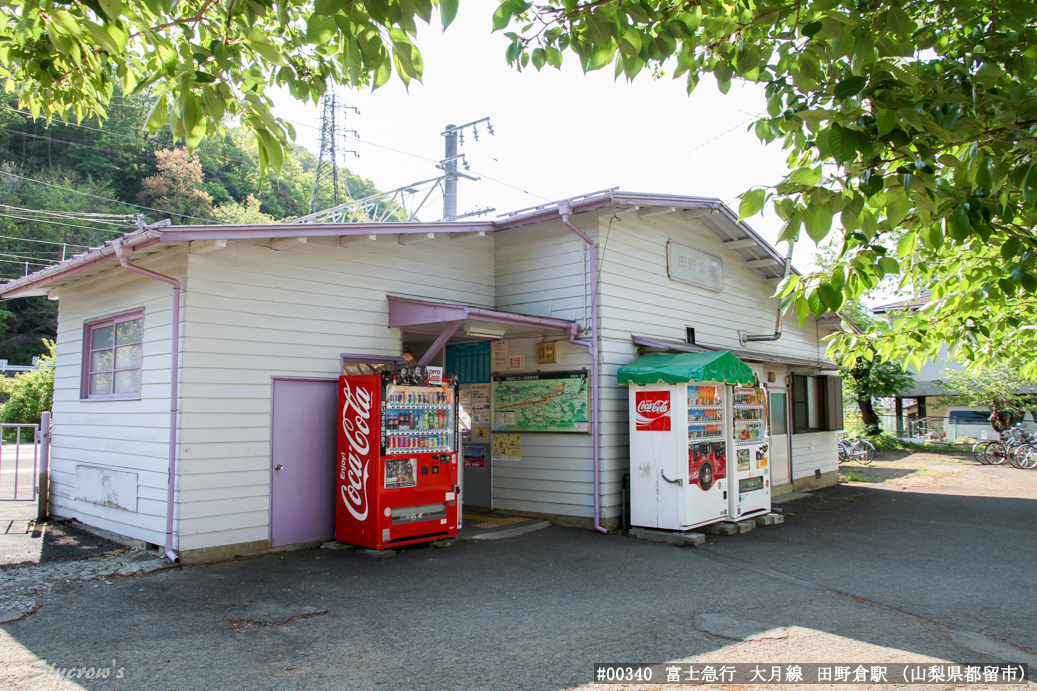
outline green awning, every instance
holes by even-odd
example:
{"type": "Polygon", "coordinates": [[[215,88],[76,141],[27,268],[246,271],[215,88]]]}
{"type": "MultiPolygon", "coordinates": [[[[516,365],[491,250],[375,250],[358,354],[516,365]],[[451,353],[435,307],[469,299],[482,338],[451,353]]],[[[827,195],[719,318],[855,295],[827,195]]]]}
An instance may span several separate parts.
{"type": "Polygon", "coordinates": [[[729,351],[648,354],[620,368],[618,372],[619,384],[634,383],[645,384],[658,382],[681,383],[694,381],[719,382],[734,385],[751,385],[754,380],[753,372],[746,364],[729,351]]]}

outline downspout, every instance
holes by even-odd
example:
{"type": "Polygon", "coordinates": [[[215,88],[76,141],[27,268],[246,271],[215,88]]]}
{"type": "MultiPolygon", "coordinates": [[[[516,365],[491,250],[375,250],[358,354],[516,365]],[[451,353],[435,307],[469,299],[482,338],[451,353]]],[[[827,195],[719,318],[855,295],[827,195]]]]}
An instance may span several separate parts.
{"type": "Polygon", "coordinates": [[[169,443],[169,450],[165,545],[165,554],[174,564],[179,563],[179,558],[173,550],[174,501],[178,399],[179,320],[181,284],[178,280],[133,265],[128,262],[133,253],[133,249],[123,245],[121,240],[115,240],[115,253],[123,268],[135,273],[170,284],[173,288],[172,320],[171,364],[169,443]]]}
{"type": "MultiPolygon", "coordinates": [[[[785,311],[779,298],[779,304],[777,310],[775,329],[774,334],[752,335],[748,335],[739,333],[739,340],[741,345],[745,345],[751,342],[770,342],[779,340],[782,334],[783,316],[785,311]]],[[[796,237],[789,241],[789,245],[784,267],[783,282],[789,277],[792,265],[791,260],[796,237]]]]}
{"type": "Polygon", "coordinates": [[[570,221],[572,210],[569,205],[562,205],[559,209],[563,223],[587,244],[590,258],[591,306],[590,310],[591,330],[591,338],[589,342],[576,339],[576,333],[570,332],[569,339],[572,344],[588,347],[592,360],[591,373],[592,443],[593,447],[594,515],[594,527],[597,532],[605,533],[609,531],[600,524],[600,433],[599,426],[601,417],[600,402],[599,341],[597,307],[597,262],[595,242],[570,221]]]}

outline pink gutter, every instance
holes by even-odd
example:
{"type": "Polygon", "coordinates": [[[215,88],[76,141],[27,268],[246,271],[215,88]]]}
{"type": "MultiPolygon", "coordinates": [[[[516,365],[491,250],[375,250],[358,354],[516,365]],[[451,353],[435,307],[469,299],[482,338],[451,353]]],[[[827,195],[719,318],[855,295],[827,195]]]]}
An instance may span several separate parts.
{"type": "Polygon", "coordinates": [[[590,256],[591,302],[591,325],[592,333],[590,342],[577,340],[574,333],[570,332],[569,339],[572,344],[588,347],[592,360],[591,381],[592,435],[594,518],[594,527],[597,532],[605,533],[609,531],[600,524],[600,421],[601,417],[600,402],[599,340],[597,310],[597,266],[596,247],[593,240],[571,223],[572,209],[567,205],[562,205],[556,210],[561,214],[562,222],[588,245],[590,256]]]}
{"type": "Polygon", "coordinates": [[[135,273],[170,284],[173,288],[172,319],[170,406],[167,497],[165,545],[165,555],[175,564],[179,562],[179,558],[173,550],[173,529],[175,504],[176,450],[178,399],[179,319],[181,285],[178,280],[129,264],[134,248],[125,246],[121,240],[116,240],[114,244],[114,252],[123,268],[135,273]]]}

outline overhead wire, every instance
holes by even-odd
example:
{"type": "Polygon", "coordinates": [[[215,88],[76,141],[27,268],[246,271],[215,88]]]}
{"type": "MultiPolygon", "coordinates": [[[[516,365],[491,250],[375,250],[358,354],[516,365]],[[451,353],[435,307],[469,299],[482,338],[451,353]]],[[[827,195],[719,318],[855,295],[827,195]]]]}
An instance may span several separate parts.
{"type": "Polygon", "coordinates": [[[31,242],[36,243],[51,244],[59,246],[76,247],[87,249],[91,247],[73,243],[39,240],[12,236],[0,235],[0,239],[16,240],[24,242],[31,242]]]}
{"type": "Polygon", "coordinates": [[[32,182],[76,194],[130,207],[191,219],[204,221],[208,223],[223,224],[221,221],[168,211],[148,206],[133,204],[101,196],[72,189],[19,175],[4,171],[6,172],[0,172],[0,176],[8,176],[32,182]]]}
{"type": "Polygon", "coordinates": [[[115,230],[97,227],[66,223],[39,218],[26,217],[0,213],[0,218],[9,218],[14,220],[18,220],[35,223],[40,223],[102,232],[115,233],[121,235],[126,232],[123,230],[115,230]]]}
{"type": "Polygon", "coordinates": [[[708,140],[696,146],[682,154],[630,180],[631,183],[636,182],[674,163],[696,151],[716,141],[746,124],[762,116],[764,114],[759,114],[751,117],[720,133],[708,140]]]}
{"type": "Polygon", "coordinates": [[[66,217],[75,220],[81,217],[87,217],[100,219],[105,218],[117,219],[124,221],[134,218],[134,214],[111,214],[88,212],[73,212],[57,210],[33,209],[4,204],[0,204],[0,207],[31,213],[66,217]]]}

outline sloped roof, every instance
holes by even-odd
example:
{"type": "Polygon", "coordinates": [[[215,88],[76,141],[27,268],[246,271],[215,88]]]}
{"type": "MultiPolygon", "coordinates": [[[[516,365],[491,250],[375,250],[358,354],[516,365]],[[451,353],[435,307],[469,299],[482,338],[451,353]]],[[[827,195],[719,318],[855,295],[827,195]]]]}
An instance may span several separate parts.
{"type": "MultiPolygon", "coordinates": [[[[172,226],[166,221],[124,235],[119,241],[139,255],[157,251],[170,244],[202,240],[269,239],[304,237],[333,237],[435,233],[444,234],[490,232],[529,225],[558,217],[565,211],[573,215],[583,212],[610,206],[619,211],[631,209],[653,209],[682,214],[699,222],[749,262],[767,278],[779,278],[783,275],[785,258],[744,222],[739,222],[737,214],[717,198],[625,192],[612,188],[502,214],[492,221],[345,223],[303,223],[289,222],[261,225],[190,225],[172,226]]],[[[115,261],[115,240],[0,286],[0,298],[46,294],[49,290],[107,271],[115,261]]]]}

